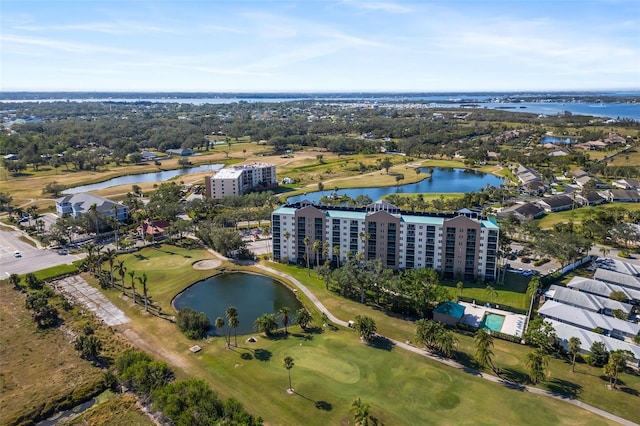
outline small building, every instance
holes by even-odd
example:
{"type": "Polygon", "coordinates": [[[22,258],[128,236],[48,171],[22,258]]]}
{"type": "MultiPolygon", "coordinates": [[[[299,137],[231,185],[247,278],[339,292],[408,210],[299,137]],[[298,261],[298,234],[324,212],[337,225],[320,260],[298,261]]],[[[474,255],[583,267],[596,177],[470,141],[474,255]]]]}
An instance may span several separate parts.
{"type": "Polygon", "coordinates": [[[580,308],[591,312],[603,314],[609,316],[613,316],[613,311],[619,310],[626,315],[630,314],[632,309],[632,305],[604,297],[594,295],[564,287],[555,285],[551,285],[544,295],[546,300],[552,300],[563,304],[580,308]]]}
{"type": "Polygon", "coordinates": [[[625,190],[640,190],[640,180],[631,178],[627,178],[623,179],[620,179],[616,181],[613,182],[612,185],[618,188],[625,190]]]}
{"type": "Polygon", "coordinates": [[[163,220],[154,220],[152,221],[146,221],[144,222],[136,228],[136,232],[141,236],[145,237],[151,235],[155,241],[164,238],[166,234],[167,229],[171,226],[171,223],[163,220]]]}
{"type": "Polygon", "coordinates": [[[605,202],[605,198],[601,196],[595,191],[591,191],[585,194],[576,194],[575,197],[576,201],[582,206],[593,206],[601,204],[605,202]]]}
{"type": "Polygon", "coordinates": [[[594,261],[598,268],[618,272],[624,274],[640,277],[640,266],[627,262],[622,261],[618,259],[602,257],[599,257],[594,261]]]}
{"type": "Polygon", "coordinates": [[[594,279],[613,284],[617,285],[634,290],[640,291],[640,277],[635,276],[611,270],[601,268],[597,268],[594,274],[594,279]]]}
{"type": "Polygon", "coordinates": [[[445,324],[454,326],[461,320],[464,314],[465,307],[455,302],[448,301],[440,304],[433,312],[434,320],[445,324]]]}
{"type": "Polygon", "coordinates": [[[640,304],[640,291],[627,288],[614,284],[593,279],[581,277],[574,277],[567,285],[567,287],[598,296],[609,297],[614,292],[624,294],[627,302],[633,304],[640,304]]]}
{"type": "Polygon", "coordinates": [[[93,205],[95,205],[96,212],[100,215],[107,217],[115,217],[120,221],[125,221],[128,217],[128,210],[126,206],[96,195],[89,193],[80,193],[78,194],[66,195],[55,200],[56,204],[56,212],[59,217],[70,215],[75,218],[79,217],[87,213],[91,210],[93,205]]]}
{"type": "Polygon", "coordinates": [[[528,221],[539,218],[545,214],[544,209],[538,205],[534,203],[530,203],[519,204],[500,210],[497,215],[500,218],[505,219],[511,217],[511,216],[518,220],[519,222],[528,221]]]}
{"type": "Polygon", "coordinates": [[[143,161],[153,161],[157,159],[159,157],[153,152],[147,151],[143,151],[140,153],[143,161]]]}
{"type": "Polygon", "coordinates": [[[544,198],[538,201],[538,203],[545,211],[550,212],[555,212],[567,210],[571,210],[574,205],[574,200],[570,197],[566,195],[562,194],[558,195],[544,198]]]}
{"type": "Polygon", "coordinates": [[[181,148],[177,149],[169,149],[166,151],[168,154],[180,156],[190,156],[196,154],[194,153],[196,152],[189,148],[181,148]]]}
{"type": "Polygon", "coordinates": [[[636,190],[614,189],[610,189],[612,190],[607,191],[607,197],[608,201],[613,202],[640,202],[640,191],[636,190]]]}

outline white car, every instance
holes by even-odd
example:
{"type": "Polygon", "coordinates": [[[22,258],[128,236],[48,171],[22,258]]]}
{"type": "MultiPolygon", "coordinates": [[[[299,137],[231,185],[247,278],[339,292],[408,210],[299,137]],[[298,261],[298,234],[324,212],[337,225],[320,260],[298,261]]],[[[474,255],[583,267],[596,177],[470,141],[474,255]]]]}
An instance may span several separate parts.
{"type": "Polygon", "coordinates": [[[14,257],[18,258],[22,257],[21,253],[18,251],[14,251],[14,257]]]}

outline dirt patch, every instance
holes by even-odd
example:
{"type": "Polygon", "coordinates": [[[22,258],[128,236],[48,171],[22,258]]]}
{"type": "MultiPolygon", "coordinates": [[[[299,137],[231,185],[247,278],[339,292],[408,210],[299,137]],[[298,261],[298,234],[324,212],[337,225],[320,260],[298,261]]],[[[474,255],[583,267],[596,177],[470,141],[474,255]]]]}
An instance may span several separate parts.
{"type": "Polygon", "coordinates": [[[214,269],[220,266],[221,265],[221,261],[216,259],[205,259],[207,260],[202,260],[194,263],[193,268],[197,270],[205,270],[214,269]]]}
{"type": "Polygon", "coordinates": [[[121,330],[122,335],[137,348],[151,354],[163,359],[173,366],[183,370],[187,368],[187,364],[181,355],[174,352],[173,351],[151,343],[140,337],[140,336],[134,329],[129,328],[127,329],[121,330]]]}

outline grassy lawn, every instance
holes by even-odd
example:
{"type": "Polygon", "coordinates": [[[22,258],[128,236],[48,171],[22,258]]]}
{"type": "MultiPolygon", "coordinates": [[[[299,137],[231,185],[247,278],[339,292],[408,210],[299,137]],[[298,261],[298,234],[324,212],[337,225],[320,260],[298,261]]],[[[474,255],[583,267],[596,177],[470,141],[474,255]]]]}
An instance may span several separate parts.
{"type": "Polygon", "coordinates": [[[39,330],[31,318],[30,313],[24,306],[25,296],[6,284],[0,284],[0,424],[21,424],[19,419],[45,413],[59,406],[64,406],[82,395],[90,395],[99,388],[102,380],[102,370],[93,367],[88,361],[82,360],[69,342],[69,337],[61,329],[39,330]]]}
{"type": "MultiPolygon", "coordinates": [[[[279,336],[270,340],[259,334],[257,343],[245,343],[245,338],[239,337],[239,348],[227,352],[221,337],[198,342],[204,351],[193,355],[187,350],[194,342],[185,338],[172,323],[145,314],[140,306],[134,307],[114,289],[104,293],[134,321],[122,327],[129,329],[123,331],[138,347],[167,360],[175,367],[178,378],[197,376],[209,381],[222,397],[237,397],[252,412],[278,424],[338,424],[350,418],[350,404],[358,397],[371,405],[371,413],[386,424],[466,424],[493,423],[497,417],[510,424],[528,424],[533,420],[525,413],[535,410],[543,416],[537,424],[605,424],[601,418],[558,401],[512,390],[484,381],[416,355],[381,344],[373,347],[362,344],[351,329],[320,329],[308,336],[294,326],[288,339],[279,336]],[[281,364],[284,356],[292,356],[296,362],[291,377],[298,395],[286,395],[287,375],[281,364]],[[487,400],[500,400],[502,404],[485,404],[487,400]]],[[[621,378],[629,392],[607,391],[600,370],[579,364],[576,373],[570,373],[570,365],[561,360],[551,359],[551,379],[541,387],[574,395],[584,401],[640,422],[635,393],[640,389],[640,378],[622,373],[621,378]]],[[[191,266],[193,260],[210,257],[207,252],[191,251],[187,254],[172,246],[162,246],[159,250],[147,248],[136,255],[123,256],[126,265],[138,271],[148,272],[150,295],[167,307],[174,295],[190,284],[212,274],[212,271],[196,271],[191,266]]],[[[268,263],[269,267],[290,274],[306,285],[333,314],[345,321],[362,314],[374,317],[380,334],[402,341],[415,339],[415,324],[338,296],[326,290],[315,273],[299,267],[268,263]]],[[[495,363],[511,378],[526,383],[524,360],[531,348],[496,340],[495,363]]],[[[472,337],[459,333],[460,360],[470,360],[474,351],[472,337]]],[[[526,284],[506,281],[504,294],[526,288],[526,284]]],[[[255,267],[224,266],[230,269],[258,271],[255,267]]],[[[320,313],[312,309],[316,326],[320,321],[320,313]]]]}
{"type": "MultiPolygon", "coordinates": [[[[493,297],[493,302],[500,305],[506,305],[523,310],[527,310],[529,305],[529,297],[525,294],[530,277],[526,277],[516,273],[508,272],[503,285],[497,284],[493,286],[498,295],[493,297]]],[[[461,296],[472,298],[478,301],[490,302],[490,298],[486,289],[487,285],[485,283],[465,282],[461,296]]],[[[442,284],[451,288],[450,292],[453,297],[459,294],[456,287],[457,281],[449,281],[442,284]]]]}
{"type": "Polygon", "coordinates": [[[631,211],[640,210],[640,203],[611,203],[590,207],[584,207],[573,210],[551,213],[546,214],[542,219],[539,219],[540,226],[545,229],[549,228],[558,223],[563,223],[571,221],[580,223],[584,217],[589,214],[602,209],[606,210],[614,208],[619,208],[621,207],[631,211]]]}

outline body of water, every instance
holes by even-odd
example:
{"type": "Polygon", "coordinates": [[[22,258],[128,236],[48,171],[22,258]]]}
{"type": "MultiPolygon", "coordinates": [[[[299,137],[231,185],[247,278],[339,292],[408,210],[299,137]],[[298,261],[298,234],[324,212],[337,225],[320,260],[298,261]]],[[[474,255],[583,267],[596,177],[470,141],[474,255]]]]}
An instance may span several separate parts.
{"type": "Polygon", "coordinates": [[[222,336],[222,331],[213,327],[216,317],[222,317],[227,322],[225,314],[226,309],[230,306],[237,307],[239,322],[237,334],[249,334],[254,333],[253,323],[258,317],[264,314],[277,313],[279,309],[285,306],[290,307],[292,324],[296,310],[302,307],[294,292],[281,283],[267,276],[243,273],[229,273],[216,276],[199,282],[190,287],[176,297],[173,304],[179,310],[189,306],[198,312],[204,312],[210,319],[212,327],[208,334],[222,336]]]}
{"type": "MultiPolygon", "coordinates": [[[[338,195],[346,195],[353,199],[360,195],[367,195],[374,201],[378,200],[389,194],[435,193],[464,193],[477,191],[489,185],[497,187],[504,182],[502,178],[473,170],[454,168],[427,168],[420,168],[421,173],[431,173],[431,177],[415,183],[386,187],[357,188],[337,190],[338,195]]],[[[287,198],[288,203],[293,203],[305,200],[318,203],[321,197],[331,195],[332,189],[328,189],[322,192],[318,191],[287,198]]]]}
{"type": "MultiPolygon", "coordinates": [[[[592,103],[584,102],[552,102],[545,97],[563,96],[580,100],[581,93],[529,94],[505,93],[444,93],[422,94],[347,93],[329,95],[323,94],[310,94],[286,96],[244,96],[212,97],[164,96],[149,94],[149,96],[113,97],[101,96],[76,98],[71,93],[69,98],[47,98],[46,94],[30,99],[2,99],[0,93],[0,103],[25,102],[117,102],[126,103],[137,102],[160,103],[182,103],[195,105],[210,104],[226,104],[242,102],[255,103],[277,103],[303,101],[391,103],[398,102],[432,103],[435,108],[459,107],[472,102],[482,108],[499,109],[515,112],[525,112],[537,114],[552,115],[562,114],[566,111],[574,114],[613,118],[625,118],[640,120],[640,104],[613,102],[592,103]],[[540,98],[540,102],[506,102],[516,95],[540,98]]],[[[610,92],[586,93],[591,96],[624,97],[640,96],[640,92],[610,92]]]]}
{"type": "Polygon", "coordinates": [[[214,164],[210,165],[203,165],[195,167],[170,170],[123,176],[115,178],[102,182],[69,188],[64,191],[64,194],[74,194],[94,191],[116,186],[125,185],[132,185],[141,183],[160,182],[168,180],[178,176],[210,171],[211,172],[217,171],[224,167],[224,164],[214,164]]]}
{"type": "Polygon", "coordinates": [[[562,138],[550,136],[544,136],[546,137],[541,138],[540,142],[543,144],[569,144],[572,142],[570,138],[562,138]]]}

